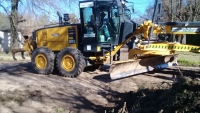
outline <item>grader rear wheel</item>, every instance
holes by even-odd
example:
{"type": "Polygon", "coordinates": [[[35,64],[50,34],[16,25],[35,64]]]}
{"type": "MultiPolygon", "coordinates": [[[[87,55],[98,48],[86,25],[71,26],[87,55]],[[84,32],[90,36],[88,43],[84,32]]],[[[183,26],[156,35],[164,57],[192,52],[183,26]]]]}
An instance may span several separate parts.
{"type": "Polygon", "coordinates": [[[74,58],[70,55],[65,55],[62,59],[61,64],[62,62],[62,67],[67,71],[69,72],[70,71],[74,70],[75,66],[75,62],[74,58]]]}
{"type": "Polygon", "coordinates": [[[55,56],[53,52],[47,48],[45,47],[41,47],[43,48],[38,48],[34,51],[31,59],[31,64],[32,62],[33,67],[37,73],[42,74],[46,74],[44,75],[52,73],[54,68],[54,60],[55,56]]]}
{"type": "Polygon", "coordinates": [[[79,75],[84,69],[86,65],[84,58],[81,52],[77,49],[69,47],[68,47],[66,48],[65,48],[57,54],[57,58],[56,61],[57,67],[59,71],[62,76],[71,77],[75,77],[79,75]]]}

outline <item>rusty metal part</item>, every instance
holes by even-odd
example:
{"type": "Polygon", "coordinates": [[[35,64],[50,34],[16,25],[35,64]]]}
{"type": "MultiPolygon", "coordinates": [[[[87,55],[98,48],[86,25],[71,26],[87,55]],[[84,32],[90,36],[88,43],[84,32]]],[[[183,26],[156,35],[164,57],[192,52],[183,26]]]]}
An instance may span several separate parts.
{"type": "Polygon", "coordinates": [[[21,56],[24,60],[25,59],[24,54],[25,50],[23,49],[12,49],[11,51],[13,59],[13,60],[17,60],[15,56],[15,53],[21,52],[21,56]]]}
{"type": "Polygon", "coordinates": [[[110,77],[112,80],[119,79],[126,77],[132,76],[133,75],[142,73],[152,71],[157,69],[161,69],[166,68],[172,66],[174,66],[178,65],[177,60],[177,54],[173,54],[175,55],[156,56],[152,56],[148,58],[134,60],[130,60],[117,62],[111,66],[109,70],[110,76],[110,77]]]}
{"type": "Polygon", "coordinates": [[[25,59],[24,54],[24,52],[28,51],[26,52],[28,52],[30,57],[31,57],[33,49],[34,49],[35,42],[30,38],[28,36],[24,36],[25,40],[24,43],[23,48],[16,49],[12,49],[11,52],[14,60],[17,60],[15,56],[16,53],[21,52],[21,55],[23,59],[25,59]]]}

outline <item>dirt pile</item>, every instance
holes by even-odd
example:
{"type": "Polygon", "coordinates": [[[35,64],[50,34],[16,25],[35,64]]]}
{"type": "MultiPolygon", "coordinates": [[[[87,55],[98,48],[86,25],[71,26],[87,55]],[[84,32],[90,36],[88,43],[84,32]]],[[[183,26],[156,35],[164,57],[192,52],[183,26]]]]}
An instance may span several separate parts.
{"type": "Polygon", "coordinates": [[[126,102],[126,106],[122,105],[119,107],[115,109],[117,110],[121,110],[121,111],[117,113],[174,113],[195,112],[199,112],[200,110],[200,73],[198,70],[197,72],[192,74],[186,75],[186,73],[180,76],[177,76],[174,81],[173,84],[169,84],[164,82],[158,85],[157,89],[153,88],[142,88],[140,89],[136,92],[131,92],[127,98],[122,102],[126,102]],[[126,112],[121,112],[124,110],[126,112]]]}

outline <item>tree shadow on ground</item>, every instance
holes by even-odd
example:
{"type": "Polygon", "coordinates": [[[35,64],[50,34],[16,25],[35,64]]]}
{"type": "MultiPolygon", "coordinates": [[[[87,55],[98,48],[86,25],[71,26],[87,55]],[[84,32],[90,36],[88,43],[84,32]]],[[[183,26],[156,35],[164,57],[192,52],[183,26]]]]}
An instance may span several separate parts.
{"type": "MultiPolygon", "coordinates": [[[[31,62],[28,62],[24,63],[18,63],[17,65],[11,66],[6,66],[1,69],[0,67],[0,72],[6,72],[10,74],[8,75],[19,76],[20,76],[20,73],[25,72],[36,74],[38,74],[33,68],[31,62]]],[[[98,66],[89,66],[91,67],[87,67],[84,71],[85,72],[96,71],[94,70],[98,69],[98,66]]],[[[54,70],[52,74],[52,75],[56,75],[61,76],[59,72],[55,67],[54,70]]]]}
{"type": "Polygon", "coordinates": [[[32,69],[31,64],[32,63],[18,63],[17,65],[3,66],[4,67],[0,69],[0,72],[5,72],[9,74],[11,76],[16,76],[21,77],[21,74],[26,72],[35,73],[37,73],[32,69]]]}
{"type": "MultiPolygon", "coordinates": [[[[70,93],[64,91],[63,94],[57,93],[60,96],[54,97],[49,96],[48,98],[52,99],[50,100],[58,101],[71,104],[74,106],[70,109],[76,113],[95,113],[118,113],[118,110],[120,110],[126,100],[129,100],[132,93],[133,92],[125,93],[121,93],[111,90],[104,89],[104,91],[103,92],[99,92],[96,94],[103,96],[108,102],[108,104],[104,105],[103,105],[99,103],[94,100],[94,101],[88,99],[81,91],[77,90],[77,95],[72,96],[73,99],[71,99],[66,95],[64,94],[70,93]],[[72,101],[72,100],[76,100],[77,101],[72,101]]],[[[64,108],[65,108],[65,106],[61,106],[64,108]]]]}
{"type": "MultiPolygon", "coordinates": [[[[119,98],[123,98],[121,100],[125,97],[126,97],[127,94],[119,93],[114,91],[103,89],[105,90],[96,94],[103,96],[109,103],[115,104],[111,106],[109,104],[107,105],[103,105],[95,101],[88,99],[86,95],[81,90],[77,90],[77,94],[72,94],[74,93],[64,90],[66,89],[54,90],[54,92],[49,95],[48,95],[42,90],[35,89],[35,90],[25,90],[15,89],[17,90],[9,91],[0,91],[0,106],[6,107],[6,108],[10,110],[14,113],[20,113],[21,108],[22,109],[24,105],[26,109],[26,106],[28,100],[40,104],[44,104],[46,105],[54,103],[56,104],[57,108],[54,108],[55,113],[59,111],[66,112],[66,113],[70,112],[75,113],[100,113],[104,112],[111,113],[112,109],[116,110],[119,105],[119,107],[122,105],[120,101],[119,102],[119,98]],[[8,103],[10,102],[13,101],[17,103],[20,109],[18,109],[9,105],[8,103]],[[68,95],[71,94],[71,96],[68,95]]],[[[39,113],[49,113],[42,110],[40,108],[36,108],[30,105],[28,107],[31,110],[28,112],[33,111],[39,113]]],[[[52,89],[46,86],[45,90],[50,91],[52,91],[52,89]]]]}
{"type": "MultiPolygon", "coordinates": [[[[6,97],[4,95],[0,95],[0,103],[5,101],[5,99],[12,100],[19,102],[22,106],[26,101],[28,99],[38,102],[42,103],[46,101],[48,103],[65,103],[58,106],[66,110],[70,110],[76,113],[88,112],[103,113],[103,112],[110,113],[116,113],[120,110],[129,111],[129,113],[143,113],[158,112],[163,110],[165,112],[173,112],[178,111],[180,112],[186,110],[191,111],[196,111],[200,110],[198,106],[199,104],[200,90],[199,81],[195,78],[199,78],[200,72],[198,71],[192,72],[194,71],[180,69],[182,74],[177,72],[177,71],[173,69],[169,70],[170,71],[164,70],[166,71],[154,71],[157,73],[173,74],[174,73],[179,76],[183,75],[192,79],[188,82],[186,82],[186,79],[178,78],[178,83],[174,83],[170,88],[160,87],[157,89],[140,89],[136,92],[120,93],[116,91],[109,89],[104,88],[106,87],[101,87],[102,91],[94,92],[97,96],[98,94],[108,101],[108,105],[103,105],[95,101],[91,100],[87,98],[87,94],[84,93],[88,91],[82,90],[83,86],[75,84],[76,95],[69,91],[67,86],[58,90],[52,89],[51,87],[41,86],[46,90],[50,92],[53,91],[52,94],[47,94],[42,90],[36,90],[23,92],[13,92],[13,95],[17,95],[14,97],[6,97]],[[126,102],[126,106],[124,108],[124,102],[126,102]],[[72,107],[68,108],[68,106],[69,105],[72,107]],[[81,87],[77,88],[79,86],[81,87]]],[[[24,67],[24,71],[27,72],[36,73],[32,68],[30,63],[24,63],[17,65],[23,67],[24,67]]],[[[103,75],[100,75],[94,79],[106,82],[110,82],[110,79],[107,74],[103,75]]],[[[59,81],[64,81],[61,79],[48,78],[46,75],[41,80],[45,79],[49,79],[48,81],[52,82],[52,84],[59,84],[59,81]]],[[[66,81],[69,87],[74,86],[73,81],[66,81]]],[[[17,113],[17,109],[10,108],[12,111],[17,113]]],[[[12,94],[12,92],[6,92],[6,96],[8,96],[8,94],[12,94]]],[[[38,109],[35,109],[37,112],[43,112],[38,109]]],[[[38,80],[34,80],[35,84],[39,82],[38,80]]],[[[86,90],[91,91],[90,87],[86,90]]],[[[161,76],[153,76],[158,78],[161,76]]],[[[24,81],[20,84],[25,84],[24,81]]],[[[13,72],[9,74],[12,76],[13,72]]],[[[170,79],[168,78],[162,78],[165,79],[170,79]]],[[[21,78],[20,74],[18,74],[21,78]]],[[[93,92],[89,92],[89,94],[93,92]]]]}
{"type": "MultiPolygon", "coordinates": [[[[40,103],[47,105],[53,103],[58,103],[58,107],[59,108],[55,108],[55,110],[60,110],[64,112],[73,111],[76,113],[90,112],[97,113],[101,113],[107,111],[107,113],[111,110],[118,105],[119,99],[124,94],[108,89],[103,86],[91,86],[94,87],[100,87],[98,88],[102,90],[94,90],[97,92],[93,92],[93,90],[81,84],[79,84],[81,81],[74,83],[74,81],[73,80],[63,79],[60,77],[58,79],[53,77],[53,78],[48,76],[28,75],[31,73],[36,73],[32,68],[31,63],[20,63],[20,64],[13,66],[7,67],[1,72],[5,72],[7,73],[5,81],[6,80],[10,82],[8,83],[13,83],[13,85],[17,85],[21,84],[20,89],[4,91],[3,92],[3,88],[0,92],[0,105],[12,111],[12,112],[19,113],[21,108],[25,106],[26,106],[28,100],[33,102],[40,103]],[[89,91],[88,95],[89,94],[94,93],[94,95],[97,95],[102,98],[106,100],[108,105],[103,104],[98,101],[93,100],[89,98],[89,100],[86,91],[89,91]],[[15,109],[15,107],[9,106],[8,103],[12,101],[18,103],[20,109],[15,109]],[[15,73],[20,71],[23,71],[23,73],[19,74],[15,73]],[[10,71],[7,70],[13,68],[17,68],[10,71]],[[59,84],[64,87],[60,88],[57,86],[59,86],[59,84]],[[50,92],[50,94],[44,93],[46,92],[50,92]],[[66,85],[61,83],[66,82],[66,85]],[[21,68],[24,70],[19,70],[19,68],[21,68]],[[54,87],[58,87],[57,89],[54,89],[54,87]],[[49,83],[51,84],[49,85],[45,85],[49,83]],[[31,84],[36,83],[33,85],[31,84]],[[43,82],[45,81],[46,83],[43,82]],[[38,84],[43,84],[41,85],[38,84]],[[75,94],[73,93],[76,92],[75,94]],[[112,105],[109,104],[111,103],[112,105]]],[[[39,108],[37,109],[30,106],[29,107],[30,110],[40,113],[44,112],[39,108]]]]}
{"type": "Polygon", "coordinates": [[[103,75],[94,76],[93,79],[103,82],[107,83],[112,82],[111,77],[110,79],[110,74],[101,74],[103,75]]]}

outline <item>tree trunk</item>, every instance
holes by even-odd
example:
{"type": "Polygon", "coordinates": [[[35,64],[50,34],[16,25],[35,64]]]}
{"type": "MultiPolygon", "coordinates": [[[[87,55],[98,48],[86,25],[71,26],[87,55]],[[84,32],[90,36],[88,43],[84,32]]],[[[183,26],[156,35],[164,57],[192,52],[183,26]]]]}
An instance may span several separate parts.
{"type": "Polygon", "coordinates": [[[11,8],[10,23],[10,27],[11,33],[10,37],[11,35],[10,44],[10,49],[12,49],[16,48],[17,44],[18,36],[18,28],[17,30],[18,24],[18,4],[20,0],[11,0],[11,8]]]}

